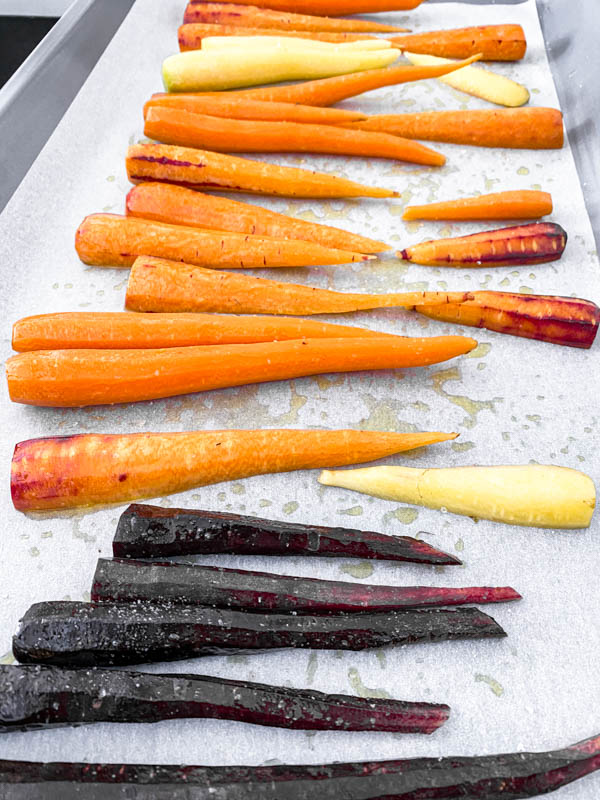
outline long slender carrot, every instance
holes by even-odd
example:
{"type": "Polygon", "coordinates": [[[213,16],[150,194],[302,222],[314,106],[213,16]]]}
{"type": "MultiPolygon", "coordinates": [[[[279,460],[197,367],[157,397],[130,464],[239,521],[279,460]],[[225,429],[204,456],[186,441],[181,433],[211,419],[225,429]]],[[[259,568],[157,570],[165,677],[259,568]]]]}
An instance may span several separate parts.
{"type": "Polygon", "coordinates": [[[449,64],[426,66],[402,65],[362,71],[334,77],[301,82],[296,84],[271,86],[238,90],[228,93],[231,95],[260,100],[296,103],[319,106],[330,106],[345,99],[387,86],[440,77],[479,60],[479,54],[462,61],[449,64]]]}
{"type": "Polygon", "coordinates": [[[172,225],[140,218],[110,214],[92,214],[85,218],[77,230],[75,244],[79,256],[84,263],[97,266],[131,266],[139,255],[151,255],[203,266],[237,268],[307,266],[321,264],[339,264],[372,259],[370,255],[327,248],[315,243],[301,240],[282,240],[245,234],[207,230],[179,225],[172,225]]]}
{"type": "Polygon", "coordinates": [[[19,352],[42,350],[86,349],[129,349],[160,348],[281,341],[294,339],[382,337],[384,334],[364,328],[340,325],[295,317],[244,316],[213,314],[143,314],[116,312],[66,312],[37,315],[20,319],[13,325],[12,348],[19,352]]]}
{"type": "Polygon", "coordinates": [[[195,189],[206,189],[301,197],[329,198],[352,197],[397,197],[398,193],[387,189],[365,186],[337,176],[257,161],[201,150],[153,144],[139,144],[128,147],[126,162],[128,177],[133,184],[149,180],[173,183],[195,189]]]}
{"type": "Polygon", "coordinates": [[[526,52],[527,44],[522,26],[517,24],[493,25],[468,27],[457,29],[429,31],[400,36],[391,38],[394,46],[411,52],[458,59],[479,53],[483,61],[514,61],[522,59],[526,52]]]}
{"type": "Polygon", "coordinates": [[[175,493],[201,486],[263,474],[348,465],[372,461],[419,447],[456,438],[457,434],[431,433],[410,434],[348,430],[273,430],[242,430],[196,431],[181,433],[90,434],[32,439],[16,444],[11,466],[11,493],[14,506],[20,511],[49,510],[122,502],[175,493]]]}
{"type": "Polygon", "coordinates": [[[162,95],[154,95],[144,106],[144,119],[152,107],[167,108],[216,117],[251,120],[268,120],[327,125],[338,125],[343,123],[368,119],[367,115],[361,112],[341,109],[297,104],[255,100],[239,96],[229,96],[233,93],[223,93],[219,96],[195,94],[186,94],[182,95],[166,93],[162,95]]]}
{"type": "MultiPolygon", "coordinates": [[[[365,13],[369,14],[380,12],[411,10],[419,6],[423,0],[268,0],[268,8],[278,11],[321,16],[341,16],[365,13]]],[[[264,3],[258,3],[254,0],[235,0],[236,4],[256,6],[264,3]]],[[[197,5],[203,0],[190,0],[189,6],[197,5]]],[[[228,4],[229,0],[220,0],[228,4]]]]}
{"type": "Polygon", "coordinates": [[[178,186],[158,182],[140,184],[132,188],[126,198],[126,214],[166,223],[271,237],[277,239],[313,241],[325,247],[364,253],[376,253],[390,249],[389,245],[336,228],[291,217],[251,204],[205,194],[178,186]]]}
{"type": "Polygon", "coordinates": [[[239,25],[222,25],[206,23],[194,23],[180,26],[178,30],[178,41],[180,52],[191,50],[201,49],[203,40],[208,37],[221,36],[265,36],[299,38],[314,41],[319,41],[331,43],[338,43],[364,41],[372,40],[378,38],[367,34],[320,32],[289,29],[243,27],[239,25]]]}
{"type": "Polygon", "coordinates": [[[27,352],[10,357],[5,363],[10,398],[14,402],[38,406],[75,407],[144,401],[255,383],[261,383],[328,373],[426,366],[448,360],[471,351],[478,344],[474,339],[461,336],[414,338],[384,336],[378,337],[302,339],[244,344],[192,346],[155,349],[74,349],[27,352]]]}
{"type": "Polygon", "coordinates": [[[322,153],[396,159],[425,165],[440,166],[446,162],[444,156],[416,142],[387,134],[341,128],[333,131],[331,126],[279,121],[252,121],[209,116],[167,107],[149,107],[145,119],[144,132],[146,136],[171,145],[235,152],[299,152],[322,153]]]}
{"type": "Polygon", "coordinates": [[[403,137],[478,146],[535,149],[557,149],[563,146],[564,140],[562,114],[558,109],[539,107],[422,112],[372,116],[369,120],[345,124],[346,127],[391,133],[403,137]]]}
{"type": "Polygon", "coordinates": [[[391,25],[359,19],[332,18],[276,11],[268,8],[230,3],[214,2],[189,2],[184,14],[184,23],[209,23],[225,25],[237,25],[265,29],[295,30],[313,32],[317,31],[371,33],[402,32],[407,30],[391,25]]]}
{"type": "Polygon", "coordinates": [[[534,190],[507,191],[416,206],[406,206],[403,215],[404,220],[474,220],[497,219],[537,219],[553,212],[552,196],[548,193],[534,190]]]}

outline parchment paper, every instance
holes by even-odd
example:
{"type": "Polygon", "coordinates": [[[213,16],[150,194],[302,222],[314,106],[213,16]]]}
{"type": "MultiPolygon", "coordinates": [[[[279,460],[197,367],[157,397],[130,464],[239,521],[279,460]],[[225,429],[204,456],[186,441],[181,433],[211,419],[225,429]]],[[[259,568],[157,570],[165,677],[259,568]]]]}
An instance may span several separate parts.
{"type": "MultiPolygon", "coordinates": [[[[226,510],[288,520],[353,526],[411,535],[427,530],[430,542],[463,558],[465,567],[440,569],[325,559],[205,558],[202,562],[329,578],[409,585],[512,585],[524,595],[522,603],[485,607],[509,632],[506,640],[448,643],[352,653],[294,651],[228,658],[216,657],[167,665],[166,669],[235,677],[316,689],[450,703],[451,721],[432,737],[334,732],[307,734],[218,721],[176,721],[151,725],[110,725],[1,736],[0,758],[219,764],[320,761],[498,752],[562,746],[600,731],[598,516],[589,531],[570,533],[517,528],[408,507],[317,485],[315,471],[222,484],[160,500],[162,504],[226,510]]],[[[9,462],[16,440],[52,434],[235,427],[348,427],[410,431],[420,429],[457,430],[460,440],[396,459],[414,466],[539,463],[568,465],[598,476],[598,406],[597,349],[585,352],[483,332],[474,332],[481,345],[471,356],[429,369],[308,379],[222,391],[137,405],[70,410],[45,410],[9,404],[4,383],[1,447],[3,512],[0,653],[9,664],[11,636],[29,604],[46,599],[87,599],[97,556],[107,554],[121,507],[53,516],[25,516],[12,510],[8,489],[9,462]]],[[[5,356],[10,354],[10,325],[18,317],[48,311],[122,308],[128,271],[84,267],[72,247],[75,229],[85,214],[104,210],[121,212],[128,185],[123,165],[126,146],[142,137],[141,105],[152,91],[160,91],[160,61],[174,50],[184,2],[138,1],[0,219],[0,261],[4,273],[2,343],[5,356]]],[[[337,202],[254,200],[276,209],[347,228],[398,245],[486,228],[485,224],[402,223],[402,205],[502,189],[541,188],[553,192],[556,219],[569,233],[568,249],[559,263],[531,268],[459,271],[409,266],[390,257],[375,264],[257,274],[344,290],[373,290],[488,288],[600,298],[597,257],[570,151],[500,151],[439,144],[449,163],[437,170],[380,160],[277,156],[275,162],[312,167],[403,190],[402,200],[337,202]]],[[[530,45],[525,62],[493,67],[529,86],[535,106],[557,104],[533,0],[518,6],[425,5],[411,15],[394,15],[395,20],[424,30],[484,23],[521,22],[530,45]]],[[[383,112],[486,106],[435,81],[382,90],[345,105],[383,112]]],[[[398,311],[347,316],[342,321],[413,335],[434,335],[459,329],[398,311]]],[[[561,800],[589,800],[598,795],[599,778],[589,778],[558,793],[561,800]]]]}

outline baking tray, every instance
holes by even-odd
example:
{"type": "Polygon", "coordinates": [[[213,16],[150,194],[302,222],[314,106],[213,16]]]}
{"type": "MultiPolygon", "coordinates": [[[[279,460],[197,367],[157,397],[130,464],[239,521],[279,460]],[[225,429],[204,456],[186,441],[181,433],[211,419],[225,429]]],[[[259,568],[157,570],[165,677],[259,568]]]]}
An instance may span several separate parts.
{"type": "MultiPolygon", "coordinates": [[[[317,486],[315,472],[301,472],[223,484],[160,500],[165,505],[187,505],[327,524],[348,524],[408,535],[428,530],[431,542],[464,558],[464,569],[429,570],[381,563],[374,566],[341,560],[318,564],[304,559],[205,558],[202,562],[379,583],[453,585],[512,585],[525,595],[521,603],[491,609],[510,635],[503,642],[461,642],[359,653],[297,652],[199,660],[168,665],[169,671],[192,671],[350,693],[386,692],[398,698],[446,701],[454,708],[451,721],[433,737],[279,731],[216,721],[175,721],[152,726],[103,726],[2,736],[0,755],[16,758],[205,763],[255,763],[403,757],[550,748],[596,733],[600,680],[597,654],[600,640],[595,611],[600,599],[597,519],[588,531],[572,533],[519,529],[411,508],[317,486]]],[[[474,357],[413,373],[337,376],[229,390],[132,406],[60,411],[11,406],[2,387],[3,417],[0,457],[7,468],[15,441],[33,436],[91,431],[178,430],[220,427],[352,427],[401,430],[442,428],[462,433],[457,443],[416,453],[396,462],[432,466],[475,463],[557,463],[598,474],[597,349],[585,353],[478,331],[481,345],[474,357]]],[[[183,4],[138,1],[0,219],[2,263],[7,287],[2,308],[4,355],[9,355],[10,323],[19,316],[53,310],[121,308],[127,272],[83,267],[72,249],[73,234],[84,213],[121,210],[127,183],[123,165],[124,147],[141,136],[140,108],[149,93],[158,89],[161,57],[172,51],[183,4]]],[[[387,162],[282,156],[271,160],[337,171],[406,191],[400,202],[348,202],[268,201],[272,207],[337,224],[399,244],[478,228],[474,225],[403,226],[398,212],[411,193],[414,202],[494,189],[543,186],[554,193],[557,219],[571,234],[563,261],[533,269],[447,272],[383,260],[375,266],[286,271],[285,278],[343,290],[478,286],[600,297],[596,252],[570,149],[556,152],[484,152],[475,152],[456,146],[440,146],[450,159],[441,172],[387,162]]],[[[107,553],[120,507],[52,516],[17,514],[12,508],[5,483],[2,497],[5,532],[2,540],[1,651],[9,662],[10,635],[28,604],[45,599],[87,599],[96,556],[107,553]]],[[[509,7],[425,3],[418,17],[422,29],[522,19],[531,44],[527,62],[497,68],[534,88],[534,104],[557,104],[533,2],[509,7]]],[[[359,102],[368,111],[484,105],[439,85],[414,85],[367,96],[359,102]]],[[[415,335],[457,330],[393,311],[353,317],[358,324],[415,335]]],[[[557,797],[575,800],[597,796],[597,778],[564,789],[557,797]]]]}

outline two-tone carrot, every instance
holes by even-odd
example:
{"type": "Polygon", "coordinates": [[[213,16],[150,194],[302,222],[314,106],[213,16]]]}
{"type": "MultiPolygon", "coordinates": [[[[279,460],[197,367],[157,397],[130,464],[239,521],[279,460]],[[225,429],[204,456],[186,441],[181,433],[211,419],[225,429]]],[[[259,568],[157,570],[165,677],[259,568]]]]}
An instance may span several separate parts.
{"type": "Polygon", "coordinates": [[[455,29],[430,31],[394,37],[391,40],[395,47],[410,52],[454,59],[460,59],[479,53],[483,61],[514,61],[522,59],[526,52],[527,44],[522,26],[517,24],[495,25],[477,26],[455,29]]]}
{"type": "Polygon", "coordinates": [[[184,23],[209,23],[223,25],[241,25],[246,27],[314,32],[325,31],[334,32],[377,33],[402,32],[406,30],[392,25],[360,19],[333,18],[277,11],[270,8],[263,8],[253,5],[216,2],[189,2],[184,13],[184,23]]]}
{"type": "Polygon", "coordinates": [[[172,225],[141,218],[111,214],[92,214],[85,218],[76,231],[75,245],[78,255],[84,263],[96,266],[131,266],[139,255],[152,255],[202,266],[238,268],[302,266],[356,262],[370,260],[375,256],[323,247],[317,243],[300,240],[281,240],[248,234],[208,230],[179,225],[172,225]]]}
{"type": "Polygon", "coordinates": [[[126,165],[129,180],[133,183],[148,181],[161,181],[194,189],[205,189],[312,198],[373,197],[397,197],[398,193],[387,189],[366,186],[337,176],[290,167],[286,167],[203,150],[152,144],[131,145],[127,150],[126,165]]]}
{"type": "Polygon", "coordinates": [[[376,38],[368,34],[304,31],[289,29],[243,27],[238,24],[234,25],[224,25],[205,23],[183,24],[178,30],[178,44],[181,52],[202,49],[203,43],[208,37],[221,36],[243,37],[256,36],[283,37],[338,44],[352,42],[362,42],[376,40],[376,38]]]}
{"type": "Polygon", "coordinates": [[[205,148],[219,152],[304,152],[386,158],[439,167],[445,163],[445,156],[417,142],[388,134],[368,131],[350,130],[340,127],[333,131],[331,125],[304,124],[295,122],[234,119],[197,114],[175,108],[150,106],[147,111],[144,128],[144,135],[167,144],[197,148],[205,148]]]}
{"type": "Polygon", "coordinates": [[[530,149],[561,149],[564,143],[563,120],[560,110],[542,107],[491,109],[422,112],[372,116],[369,120],[344,124],[348,127],[390,133],[402,137],[485,147],[494,147],[530,149]]]}
{"type": "Polygon", "coordinates": [[[264,474],[365,463],[427,445],[457,438],[455,433],[398,433],[350,430],[297,430],[264,429],[244,430],[196,431],[178,433],[88,434],[31,439],[16,444],[11,469],[11,493],[14,506],[20,511],[51,510],[123,502],[175,493],[202,486],[264,474]]]}
{"type": "Polygon", "coordinates": [[[537,219],[553,212],[552,198],[549,193],[535,190],[515,190],[481,195],[473,197],[462,198],[423,205],[406,206],[403,215],[404,220],[476,220],[509,219],[537,219]]]}
{"type": "Polygon", "coordinates": [[[166,313],[144,314],[117,312],[84,312],[44,313],[20,319],[13,325],[12,346],[17,353],[40,350],[161,348],[280,341],[297,339],[381,337],[385,334],[359,327],[339,325],[295,317],[234,315],[191,313],[166,313]]]}
{"type": "MultiPolygon", "coordinates": [[[[268,9],[279,11],[319,16],[342,16],[365,13],[369,14],[381,12],[412,10],[419,6],[423,0],[268,0],[268,9]]],[[[254,6],[262,6],[267,4],[256,0],[231,0],[235,4],[254,6]]],[[[189,0],[188,9],[203,2],[203,0],[189,0]]],[[[220,0],[228,4],[230,0],[220,0]]]]}
{"type": "Polygon", "coordinates": [[[329,373],[402,368],[436,364],[469,352],[478,345],[474,339],[461,336],[447,336],[426,338],[388,337],[302,339],[244,344],[192,346],[155,349],[75,349],[26,352],[13,356],[5,362],[10,399],[14,402],[38,406],[76,407],[145,401],[204,391],[329,373]]]}
{"type": "Polygon", "coordinates": [[[126,212],[128,216],[140,217],[170,224],[272,237],[281,240],[301,240],[314,242],[328,248],[365,253],[376,253],[390,249],[390,245],[340,229],[291,217],[255,205],[206,194],[179,186],[157,182],[140,184],[132,188],[126,197],[126,212]]]}

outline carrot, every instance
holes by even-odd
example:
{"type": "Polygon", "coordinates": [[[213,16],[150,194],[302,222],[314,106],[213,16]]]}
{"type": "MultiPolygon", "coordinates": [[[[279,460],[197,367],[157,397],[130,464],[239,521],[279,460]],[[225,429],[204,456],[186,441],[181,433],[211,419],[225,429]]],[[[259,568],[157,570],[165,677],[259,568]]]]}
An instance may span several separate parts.
{"type": "Polygon", "coordinates": [[[233,344],[278,341],[294,339],[381,337],[385,335],[363,328],[339,325],[291,317],[275,317],[204,314],[141,314],[117,312],[67,312],[36,315],[18,320],[13,326],[12,347],[19,352],[42,350],[86,349],[134,349],[233,344]]]}
{"type": "Polygon", "coordinates": [[[216,2],[189,2],[184,14],[184,23],[215,23],[223,25],[238,25],[264,29],[275,28],[283,30],[349,32],[363,33],[368,32],[376,33],[399,32],[407,30],[391,25],[359,19],[341,19],[282,12],[250,5],[216,2]]]}
{"type": "Polygon", "coordinates": [[[212,196],[178,186],[162,183],[144,183],[132,188],[126,198],[126,214],[166,223],[272,237],[276,239],[311,241],[330,248],[367,253],[376,253],[390,249],[389,245],[336,228],[294,218],[257,206],[225,198],[212,196]]]}
{"type": "Polygon", "coordinates": [[[127,150],[126,164],[129,180],[134,183],[150,180],[172,183],[196,189],[207,189],[302,197],[397,197],[398,193],[387,189],[365,186],[337,176],[261,162],[200,150],[152,144],[132,145],[127,150]]]}
{"type": "Polygon", "coordinates": [[[417,206],[406,206],[403,215],[404,220],[469,220],[502,219],[536,219],[552,213],[553,207],[551,194],[545,192],[532,190],[520,190],[516,191],[508,191],[417,206]]]}
{"type": "Polygon", "coordinates": [[[412,307],[424,304],[437,305],[449,302],[459,303],[473,294],[466,292],[415,292],[383,295],[343,293],[296,284],[281,282],[226,272],[218,272],[162,259],[145,257],[136,259],[130,274],[126,296],[126,308],[137,311],[252,313],[300,315],[339,313],[389,307],[412,307]]]}
{"type": "Polygon", "coordinates": [[[222,36],[242,37],[255,36],[288,37],[310,41],[318,41],[337,44],[351,42],[376,40],[377,37],[366,34],[340,33],[305,31],[290,29],[243,27],[237,25],[222,25],[206,23],[194,23],[180,26],[178,30],[178,44],[181,52],[200,49],[204,40],[209,37],[222,36]]]}
{"type": "Polygon", "coordinates": [[[299,339],[242,344],[171,347],[159,349],[74,349],[27,352],[10,357],[5,364],[10,399],[14,402],[37,406],[76,407],[145,401],[210,390],[330,373],[426,366],[448,360],[471,351],[478,344],[474,339],[460,336],[447,336],[427,338],[388,337],[299,339]]]}
{"type": "Polygon", "coordinates": [[[419,53],[442,57],[460,59],[479,53],[483,61],[515,61],[523,58],[527,47],[525,35],[521,25],[513,24],[509,25],[492,25],[468,27],[459,29],[440,30],[417,33],[391,38],[395,47],[415,53],[419,53]]]}
{"type": "Polygon", "coordinates": [[[255,430],[196,431],[180,433],[86,434],[31,439],[16,444],[11,467],[11,493],[14,506],[20,511],[51,510],[129,501],[175,493],[201,486],[263,474],[355,464],[371,461],[430,444],[455,439],[457,434],[429,433],[408,434],[349,430],[274,430],[255,430]]]}
{"type": "MultiPolygon", "coordinates": [[[[364,13],[368,14],[382,12],[412,10],[420,5],[423,0],[268,0],[268,8],[279,11],[320,16],[341,16],[364,13]]],[[[255,0],[236,0],[236,4],[253,6],[258,5],[263,6],[255,0]]],[[[190,0],[188,7],[197,5],[204,0],[190,0]]],[[[229,4],[230,0],[221,0],[221,1],[229,4]]]]}
{"type": "Polygon", "coordinates": [[[373,116],[368,120],[343,125],[350,128],[391,133],[403,137],[478,146],[535,149],[561,149],[564,140],[562,114],[556,109],[539,107],[521,108],[422,112],[373,116]]]}
{"type": "MultiPolygon", "coordinates": [[[[387,86],[443,76],[479,60],[480,56],[476,55],[462,61],[449,64],[430,66],[399,65],[386,68],[367,70],[334,77],[302,82],[290,85],[272,86],[238,90],[228,95],[260,100],[299,103],[320,106],[330,106],[345,99],[370,91],[387,86]]],[[[203,93],[214,96],[220,93],[203,93]]]]}
{"type": "Polygon", "coordinates": [[[198,94],[185,94],[181,95],[166,93],[158,96],[154,95],[144,106],[144,119],[151,108],[167,108],[199,114],[237,119],[286,121],[302,123],[335,125],[343,123],[367,119],[367,115],[361,112],[342,109],[287,103],[254,100],[238,96],[229,96],[234,93],[221,93],[218,97],[198,94]]]}
{"type": "Polygon", "coordinates": [[[153,255],[202,266],[247,268],[254,267],[309,266],[319,264],[339,264],[372,259],[374,256],[323,247],[316,243],[299,240],[288,241],[236,233],[207,230],[111,214],[92,214],[85,218],[77,230],[75,245],[79,256],[84,263],[97,266],[131,266],[138,255],[153,255]]]}
{"type": "Polygon", "coordinates": [[[418,143],[387,134],[364,131],[347,131],[344,127],[332,132],[331,126],[279,121],[251,121],[208,116],[168,107],[150,107],[145,118],[144,134],[167,144],[222,151],[243,152],[305,152],[389,158],[439,167],[445,163],[444,156],[418,143]]]}

